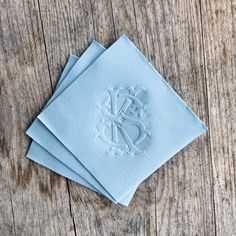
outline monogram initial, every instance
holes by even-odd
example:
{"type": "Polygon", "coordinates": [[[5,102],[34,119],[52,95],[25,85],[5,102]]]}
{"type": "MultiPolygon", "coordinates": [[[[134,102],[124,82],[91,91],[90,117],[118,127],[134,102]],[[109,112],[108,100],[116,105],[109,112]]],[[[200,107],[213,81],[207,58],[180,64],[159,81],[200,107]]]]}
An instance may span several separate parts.
{"type": "Polygon", "coordinates": [[[98,137],[105,143],[109,146],[109,152],[112,154],[119,154],[126,153],[136,155],[143,154],[145,148],[142,144],[150,135],[150,131],[146,126],[144,121],[143,116],[146,111],[145,99],[147,95],[145,89],[141,88],[134,88],[130,87],[125,89],[121,88],[110,88],[106,91],[107,95],[100,105],[99,104],[99,109],[102,117],[97,127],[98,133],[98,137]]]}

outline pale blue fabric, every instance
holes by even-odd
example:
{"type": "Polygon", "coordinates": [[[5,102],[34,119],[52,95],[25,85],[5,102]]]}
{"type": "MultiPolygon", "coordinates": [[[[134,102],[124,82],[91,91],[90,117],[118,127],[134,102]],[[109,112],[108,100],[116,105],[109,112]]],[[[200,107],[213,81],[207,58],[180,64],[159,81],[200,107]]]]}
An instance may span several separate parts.
{"type": "MultiPolygon", "coordinates": [[[[126,36],[123,36],[107,50],[70,86],[51,104],[41,113],[38,117],[48,128],[81,162],[96,178],[111,195],[117,201],[119,201],[153,172],[189,143],[206,131],[206,127],[147,60],[126,36]],[[111,88],[120,88],[130,87],[144,88],[147,94],[147,100],[142,102],[146,103],[146,108],[149,115],[144,119],[149,123],[150,135],[149,141],[142,147],[146,152],[142,155],[132,155],[126,151],[120,155],[111,155],[108,151],[108,145],[94,135],[96,133],[99,120],[103,118],[102,110],[100,104],[101,97],[111,88]]],[[[115,122],[122,124],[127,118],[122,119],[115,122]]]]}
{"type": "MultiPolygon", "coordinates": [[[[36,119],[31,126],[27,131],[27,134],[34,140],[31,145],[27,156],[31,159],[41,164],[42,164],[60,174],[74,180],[74,175],[77,174],[77,182],[86,186],[101,193],[107,197],[114,202],[117,203],[117,201],[113,198],[84,166],[63,146],[60,142],[40,121],[41,120],[36,119]],[[51,159],[54,157],[54,163],[57,159],[61,162],[53,165],[51,159]],[[50,159],[49,163],[46,165],[47,159],[50,159]],[[63,162],[66,166],[62,166],[63,162]],[[33,142],[36,141],[39,145],[33,142]],[[41,150],[44,148],[46,150],[41,150]]],[[[50,100],[46,106],[47,106],[65,89],[69,85],[105,50],[101,45],[94,41],[88,48],[79,60],[76,56],[71,56],[63,72],[58,84],[57,89],[50,100]],[[76,63],[73,62],[77,59],[76,63]],[[71,70],[69,72],[69,66],[71,70]],[[73,64],[73,67],[70,66],[73,64]]],[[[120,203],[126,206],[128,205],[135,191],[133,190],[120,200],[120,203]]]]}

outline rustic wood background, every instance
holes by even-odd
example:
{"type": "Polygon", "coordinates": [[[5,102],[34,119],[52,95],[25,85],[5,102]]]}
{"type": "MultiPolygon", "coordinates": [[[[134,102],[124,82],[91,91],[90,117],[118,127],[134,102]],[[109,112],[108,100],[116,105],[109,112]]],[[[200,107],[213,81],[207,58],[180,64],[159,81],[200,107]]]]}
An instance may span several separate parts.
{"type": "Polygon", "coordinates": [[[55,1],[41,0],[0,0],[0,157],[0,236],[19,235],[25,236],[40,235],[179,235],[213,235],[232,236],[236,234],[236,85],[236,0],[75,0],[55,1]],[[94,38],[104,45],[108,46],[123,33],[127,34],[163,75],[173,87],[209,127],[209,132],[194,142],[169,161],[140,186],[129,208],[114,205],[103,197],[60,176],[26,159],[25,155],[31,142],[24,132],[42,108],[52,93],[61,71],[70,53],[80,55],[94,38]]]}

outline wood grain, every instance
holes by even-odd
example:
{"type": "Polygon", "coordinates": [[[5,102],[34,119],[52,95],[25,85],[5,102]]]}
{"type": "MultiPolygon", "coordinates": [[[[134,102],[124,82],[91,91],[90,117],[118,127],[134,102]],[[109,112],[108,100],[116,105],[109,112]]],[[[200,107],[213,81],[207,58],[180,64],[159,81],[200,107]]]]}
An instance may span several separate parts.
{"type": "Polygon", "coordinates": [[[156,0],[78,0],[56,1],[36,0],[9,1],[0,0],[0,141],[0,235],[157,235],[236,235],[236,163],[235,159],[236,143],[236,99],[235,67],[236,63],[235,43],[236,21],[236,1],[204,0],[170,0],[166,1],[156,0]],[[104,197],[59,176],[29,161],[25,157],[29,144],[29,140],[24,133],[27,128],[51,95],[61,71],[70,53],[81,54],[94,38],[107,47],[124,32],[129,36],[172,86],[209,127],[208,133],[192,143],[168,162],[141,184],[128,208],[113,204],[104,197]]]}
{"type": "Polygon", "coordinates": [[[213,188],[215,207],[216,232],[220,235],[236,235],[236,211],[236,164],[235,160],[236,154],[236,90],[235,76],[236,56],[235,46],[236,42],[235,37],[235,25],[236,1],[225,1],[227,2],[215,1],[214,5],[209,1],[202,2],[202,18],[204,34],[203,35],[203,43],[205,50],[205,62],[209,113],[209,132],[211,144],[211,151],[213,170],[213,188]]]}

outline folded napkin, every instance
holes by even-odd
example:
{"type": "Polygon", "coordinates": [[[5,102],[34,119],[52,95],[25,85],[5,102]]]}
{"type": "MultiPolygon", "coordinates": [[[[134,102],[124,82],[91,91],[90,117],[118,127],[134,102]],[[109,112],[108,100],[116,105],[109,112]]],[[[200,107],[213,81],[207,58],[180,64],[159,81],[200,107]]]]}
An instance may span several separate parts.
{"type": "MultiPolygon", "coordinates": [[[[82,67],[78,66],[79,73],[69,79],[67,84],[60,92],[60,88],[67,77],[59,84],[55,93],[45,109],[41,112],[36,120],[39,128],[35,129],[33,124],[27,132],[38,144],[43,146],[44,150],[69,168],[89,184],[85,185],[100,192],[114,202],[124,202],[124,206],[128,204],[135,190],[140,183],[164,163],[189,143],[206,131],[206,127],[147,60],[126,36],[122,36],[109,48],[99,53],[94,52],[93,57],[86,65],[81,61],[82,67]],[[70,161],[60,155],[61,150],[68,154],[70,161]],[[50,142],[46,141],[50,135],[50,142]]],[[[50,164],[51,169],[55,168],[52,160],[50,164]]],[[[83,55],[70,70],[74,68],[83,55]]],[[[37,157],[37,151],[32,152],[37,157]]]]}
{"type": "MultiPolygon", "coordinates": [[[[77,174],[76,178],[76,182],[86,186],[96,191],[101,193],[116,203],[117,203],[110,195],[76,158],[63,146],[60,142],[40,121],[41,120],[36,119],[27,131],[27,134],[34,140],[31,145],[27,155],[31,160],[33,160],[70,179],[75,180],[75,175],[77,174]],[[45,163],[48,161],[50,164],[45,163]],[[53,158],[54,162],[51,162],[53,158]]],[[[105,49],[98,43],[96,41],[92,42],[92,43],[81,57],[79,60],[77,56],[70,56],[67,64],[59,80],[56,91],[52,97],[49,101],[46,106],[47,106],[69,85],[76,79],[78,75],[92,63],[105,49]]],[[[134,191],[130,193],[119,202],[126,206],[127,206],[132,198],[134,191]]]]}

